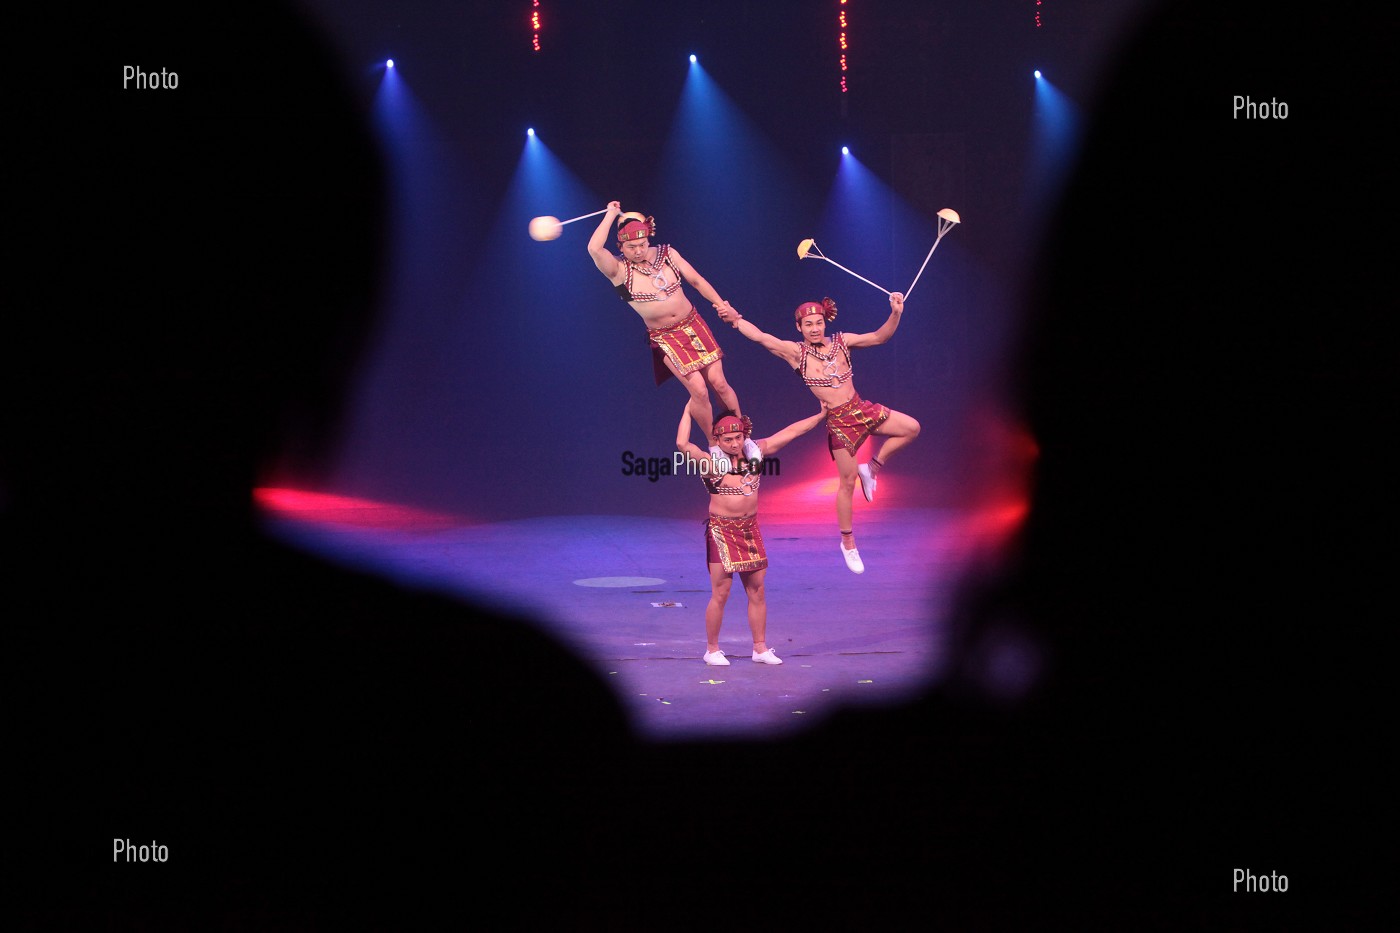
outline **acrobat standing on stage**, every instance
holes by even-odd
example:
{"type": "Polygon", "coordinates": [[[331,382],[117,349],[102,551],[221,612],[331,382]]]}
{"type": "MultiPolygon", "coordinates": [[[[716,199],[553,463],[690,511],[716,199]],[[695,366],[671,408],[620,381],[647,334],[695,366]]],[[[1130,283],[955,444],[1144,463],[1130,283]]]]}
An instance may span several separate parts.
{"type": "Polygon", "coordinates": [[[903,293],[890,293],[890,316],[875,332],[826,335],[826,325],[836,317],[837,307],[831,298],[800,304],[795,311],[796,328],[802,336],[801,342],[780,339],[759,329],[726,303],[715,304],[720,318],[788,363],[827,407],[828,446],[839,474],[836,502],[842,554],[848,568],[859,575],[865,568],[855,542],[852,515],[853,491],[858,478],[866,501],[874,501],[878,473],[890,458],[919,435],[920,424],[908,415],[860,398],[854,386],[850,349],[875,346],[888,342],[898,327],[904,307],[903,293]],[[873,434],[885,438],[868,463],[857,463],[857,450],[873,434]]]}
{"type": "Polygon", "coordinates": [[[730,472],[713,472],[709,468],[712,459],[690,441],[692,426],[689,406],[683,411],[677,431],[676,448],[686,456],[686,465],[699,475],[709,495],[709,512],[705,527],[706,553],[712,588],[705,615],[707,648],[702,660],[711,665],[730,665],[718,642],[724,611],[730,593],[733,574],[739,573],[747,598],[747,613],[753,641],[752,661],[767,664],[783,663],[766,643],[767,610],[765,588],[768,559],[758,521],[759,488],[761,479],[759,461],[739,456],[745,447],[752,445],[765,454],[775,453],[794,439],[818,426],[825,416],[825,404],[821,411],[756,442],[750,440],[751,421],[730,412],[724,412],[714,424],[711,439],[735,465],[730,472]]]}
{"type": "MultiPolygon", "coordinates": [[[[688,411],[707,438],[711,433],[713,419],[708,390],[713,389],[723,407],[738,414],[741,410],[737,395],[726,379],[721,361],[723,353],[705,321],[682,290],[684,281],[717,307],[726,304],[715,289],[670,244],[650,245],[656,229],[654,219],[637,213],[622,214],[619,201],[611,201],[587,248],[598,269],[645,322],[652,351],[654,373],[657,386],[674,375],[691,395],[688,411]],[[611,252],[607,245],[608,232],[616,220],[620,257],[611,252]]],[[[752,440],[746,440],[743,451],[747,459],[760,460],[762,455],[752,440]]],[[[711,448],[711,455],[720,458],[717,446],[711,448]]]]}

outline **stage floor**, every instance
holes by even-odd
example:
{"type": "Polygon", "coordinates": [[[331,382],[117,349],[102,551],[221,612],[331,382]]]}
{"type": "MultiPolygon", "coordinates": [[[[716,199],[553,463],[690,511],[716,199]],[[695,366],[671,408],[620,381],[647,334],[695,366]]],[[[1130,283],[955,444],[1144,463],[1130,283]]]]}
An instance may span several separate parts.
{"type": "MultiPolygon", "coordinates": [[[[418,520],[356,500],[354,508],[320,506],[266,511],[266,527],[275,537],[340,564],[524,616],[567,645],[614,687],[638,735],[651,740],[761,739],[802,730],[844,704],[888,704],[907,700],[937,682],[947,655],[945,637],[947,607],[968,562],[994,544],[993,535],[969,513],[942,509],[875,509],[857,514],[858,541],[867,570],[860,576],[846,570],[833,517],[777,516],[762,519],[769,553],[767,640],[785,662],[778,666],[753,663],[745,597],[736,579],[719,644],[732,657],[729,667],[704,665],[704,612],[709,596],[700,516],[690,520],[613,515],[567,515],[491,523],[455,523],[436,518],[418,520]]],[[[493,678],[508,698],[512,668],[530,664],[528,658],[488,659],[462,676],[493,678]]]]}

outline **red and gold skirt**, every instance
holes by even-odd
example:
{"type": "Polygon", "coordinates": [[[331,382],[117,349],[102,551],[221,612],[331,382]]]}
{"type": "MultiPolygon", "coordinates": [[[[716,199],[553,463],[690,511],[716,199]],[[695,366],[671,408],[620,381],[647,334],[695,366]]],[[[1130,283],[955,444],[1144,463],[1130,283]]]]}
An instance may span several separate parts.
{"type": "Polygon", "coordinates": [[[854,457],[858,449],[873,432],[890,417],[891,411],[885,406],[864,400],[857,395],[850,400],[828,411],[827,416],[828,442],[833,460],[835,448],[843,447],[854,457]]]}
{"type": "Polygon", "coordinates": [[[746,518],[732,518],[709,515],[705,525],[708,564],[720,563],[727,573],[761,570],[769,565],[757,516],[746,518]]]}
{"type": "Polygon", "coordinates": [[[691,313],[683,320],[669,327],[648,331],[648,339],[651,346],[655,379],[658,386],[674,374],[664,363],[668,357],[682,375],[691,372],[714,362],[722,357],[722,351],[708,326],[697,310],[692,307],[691,313]]]}

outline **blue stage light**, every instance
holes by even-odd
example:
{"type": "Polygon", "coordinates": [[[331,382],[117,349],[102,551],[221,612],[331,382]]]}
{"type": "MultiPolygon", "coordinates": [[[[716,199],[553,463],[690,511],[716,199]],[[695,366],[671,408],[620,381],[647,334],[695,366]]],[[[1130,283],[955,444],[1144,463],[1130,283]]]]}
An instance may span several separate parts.
{"type": "Polygon", "coordinates": [[[693,64],[697,62],[697,57],[692,53],[689,57],[689,61],[693,64]]]}
{"type": "Polygon", "coordinates": [[[1042,76],[1041,72],[1038,69],[1034,71],[1034,77],[1039,80],[1042,76]]]}
{"type": "Polygon", "coordinates": [[[394,67],[394,63],[393,59],[388,59],[386,63],[387,67],[392,69],[394,67]]]}
{"type": "Polygon", "coordinates": [[[535,132],[532,127],[527,129],[527,136],[531,137],[535,137],[535,132]]]}
{"type": "Polygon", "coordinates": [[[849,150],[847,146],[843,146],[841,150],[841,151],[843,155],[847,155],[849,154],[849,150]]]}

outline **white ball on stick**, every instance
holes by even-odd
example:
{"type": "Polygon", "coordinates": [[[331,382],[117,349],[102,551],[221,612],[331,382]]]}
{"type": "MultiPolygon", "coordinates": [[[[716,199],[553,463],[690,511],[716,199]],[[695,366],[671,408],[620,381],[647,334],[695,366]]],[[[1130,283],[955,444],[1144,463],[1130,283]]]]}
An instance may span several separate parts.
{"type": "Polygon", "coordinates": [[[534,217],[529,223],[528,230],[530,237],[537,241],[547,241],[557,239],[562,234],[562,225],[558,218],[550,215],[534,217]]]}

